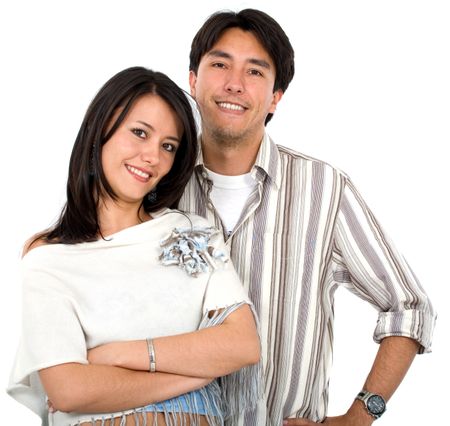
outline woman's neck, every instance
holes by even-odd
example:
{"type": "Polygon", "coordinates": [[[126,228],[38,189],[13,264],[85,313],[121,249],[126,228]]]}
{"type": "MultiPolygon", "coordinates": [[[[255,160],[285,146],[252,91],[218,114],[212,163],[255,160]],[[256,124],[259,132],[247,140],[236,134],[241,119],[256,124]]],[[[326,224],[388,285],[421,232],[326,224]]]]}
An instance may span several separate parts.
{"type": "Polygon", "coordinates": [[[124,229],[152,219],[149,213],[145,212],[142,206],[136,208],[135,206],[131,207],[127,205],[121,205],[115,201],[111,200],[102,202],[98,209],[98,212],[100,231],[103,236],[111,235],[124,229]]]}

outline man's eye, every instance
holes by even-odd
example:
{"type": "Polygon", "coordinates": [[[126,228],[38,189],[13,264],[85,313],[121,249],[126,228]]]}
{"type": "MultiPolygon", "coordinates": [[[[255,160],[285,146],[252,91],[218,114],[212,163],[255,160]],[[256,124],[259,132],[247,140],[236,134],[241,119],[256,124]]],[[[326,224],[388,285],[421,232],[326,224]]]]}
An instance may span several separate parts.
{"type": "Polygon", "coordinates": [[[223,63],[213,63],[212,66],[218,68],[225,68],[225,64],[223,63]]]}
{"type": "Polygon", "coordinates": [[[258,70],[254,69],[250,69],[249,72],[249,74],[257,76],[262,76],[262,73],[258,70]]]}

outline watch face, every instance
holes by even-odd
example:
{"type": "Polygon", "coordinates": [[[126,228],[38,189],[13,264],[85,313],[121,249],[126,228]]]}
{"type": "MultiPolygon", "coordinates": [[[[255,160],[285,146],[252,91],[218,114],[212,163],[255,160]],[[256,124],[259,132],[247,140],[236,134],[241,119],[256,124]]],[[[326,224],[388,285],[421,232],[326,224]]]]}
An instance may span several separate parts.
{"type": "Polygon", "coordinates": [[[368,398],[367,403],[367,407],[369,411],[375,415],[381,415],[385,410],[386,406],[384,401],[382,397],[378,395],[373,395],[368,398]]]}

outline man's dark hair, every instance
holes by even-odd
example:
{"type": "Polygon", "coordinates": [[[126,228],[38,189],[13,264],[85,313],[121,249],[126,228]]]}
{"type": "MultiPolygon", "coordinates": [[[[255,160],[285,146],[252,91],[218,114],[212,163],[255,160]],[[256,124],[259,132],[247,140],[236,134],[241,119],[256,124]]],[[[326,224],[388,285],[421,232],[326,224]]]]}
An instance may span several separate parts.
{"type": "MultiPolygon", "coordinates": [[[[260,42],[271,58],[275,65],[276,71],[273,93],[278,90],[285,92],[289,85],[294,75],[294,51],[289,39],[282,28],[272,17],[261,11],[253,9],[244,9],[239,12],[225,11],[220,11],[210,16],[196,34],[191,45],[189,70],[197,74],[199,65],[202,57],[211,50],[225,31],[232,28],[238,28],[242,30],[251,32],[260,42]]],[[[271,118],[273,114],[268,114],[266,120],[266,124],[271,118]]]]}

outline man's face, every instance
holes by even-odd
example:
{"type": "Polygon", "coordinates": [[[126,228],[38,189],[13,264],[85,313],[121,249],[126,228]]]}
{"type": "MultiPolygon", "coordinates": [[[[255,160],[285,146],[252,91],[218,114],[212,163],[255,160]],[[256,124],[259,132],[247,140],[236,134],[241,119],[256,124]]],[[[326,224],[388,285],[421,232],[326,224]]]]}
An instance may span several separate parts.
{"type": "Polygon", "coordinates": [[[251,141],[259,143],[264,132],[264,124],[267,114],[275,111],[278,102],[282,96],[281,90],[273,92],[276,71],[274,63],[264,48],[252,33],[236,28],[232,28],[225,31],[214,46],[201,59],[197,74],[190,72],[190,87],[192,96],[196,99],[202,118],[202,127],[204,136],[211,137],[224,141],[251,141]]]}

